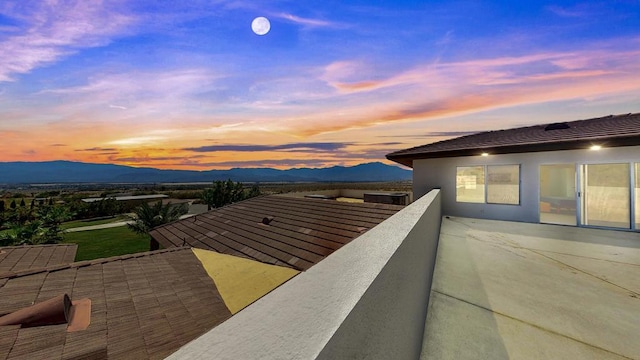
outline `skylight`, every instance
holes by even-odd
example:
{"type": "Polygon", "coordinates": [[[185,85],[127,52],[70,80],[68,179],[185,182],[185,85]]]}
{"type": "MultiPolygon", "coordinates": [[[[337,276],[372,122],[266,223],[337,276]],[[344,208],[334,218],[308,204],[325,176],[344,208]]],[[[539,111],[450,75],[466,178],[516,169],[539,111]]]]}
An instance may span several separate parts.
{"type": "Polygon", "coordinates": [[[543,129],[546,131],[559,130],[564,129],[568,129],[571,127],[565,122],[561,122],[559,123],[555,123],[549,124],[543,129]]]}

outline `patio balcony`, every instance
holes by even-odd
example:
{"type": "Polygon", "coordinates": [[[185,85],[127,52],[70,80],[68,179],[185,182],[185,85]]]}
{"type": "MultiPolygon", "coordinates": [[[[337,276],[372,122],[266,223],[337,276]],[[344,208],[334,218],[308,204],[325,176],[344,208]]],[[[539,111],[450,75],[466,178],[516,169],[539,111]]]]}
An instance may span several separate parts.
{"type": "Polygon", "coordinates": [[[640,234],[627,232],[441,216],[440,190],[434,190],[304,272],[298,275],[209,332],[181,348],[169,359],[317,359],[367,358],[372,359],[535,359],[544,358],[619,359],[640,358],[640,343],[636,340],[640,330],[640,234]]]}

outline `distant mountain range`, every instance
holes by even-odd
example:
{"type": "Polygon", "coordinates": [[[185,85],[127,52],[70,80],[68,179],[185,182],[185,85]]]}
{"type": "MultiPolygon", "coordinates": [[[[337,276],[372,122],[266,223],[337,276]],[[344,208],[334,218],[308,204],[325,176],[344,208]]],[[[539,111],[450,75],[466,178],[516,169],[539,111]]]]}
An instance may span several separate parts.
{"type": "Polygon", "coordinates": [[[270,168],[236,168],[225,170],[191,171],[183,170],[164,170],[152,168],[139,168],[127,166],[108,164],[100,164],[64,161],[50,161],[46,162],[0,162],[0,184],[35,183],[140,183],[205,182],[230,179],[242,182],[366,182],[411,180],[413,171],[377,162],[362,164],[350,167],[337,166],[326,168],[297,168],[285,170],[281,170],[270,168]]]}

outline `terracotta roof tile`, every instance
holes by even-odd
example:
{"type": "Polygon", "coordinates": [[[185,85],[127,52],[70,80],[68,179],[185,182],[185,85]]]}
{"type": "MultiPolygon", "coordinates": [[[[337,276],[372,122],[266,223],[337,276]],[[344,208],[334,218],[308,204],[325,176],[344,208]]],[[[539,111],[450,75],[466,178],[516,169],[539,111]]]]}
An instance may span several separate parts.
{"type": "Polygon", "coordinates": [[[389,159],[411,167],[414,159],[478,155],[483,151],[495,154],[576,149],[583,148],[592,143],[608,146],[617,146],[640,145],[640,113],[615,115],[583,120],[572,121],[564,123],[546,124],[502,130],[482,132],[394,152],[386,156],[389,159]]]}
{"type": "Polygon", "coordinates": [[[0,275],[0,314],[5,314],[64,293],[69,294],[72,299],[90,298],[92,303],[91,312],[91,323],[87,330],[67,333],[66,325],[44,326],[32,328],[19,328],[15,326],[0,326],[0,359],[38,358],[95,359],[139,358],[160,359],[167,356],[189,341],[222,322],[231,316],[215,285],[191,250],[187,248],[174,248],[160,251],[135,254],[47,268],[0,275]]]}
{"type": "Polygon", "coordinates": [[[271,264],[286,266],[300,270],[307,269],[344,245],[400,210],[402,206],[381,204],[361,203],[345,203],[335,201],[272,195],[254,198],[213,210],[209,212],[158,227],[151,232],[153,238],[166,248],[187,244],[194,247],[247,258],[271,264]],[[272,219],[267,225],[262,222],[265,217],[272,219]]]}
{"type": "Polygon", "coordinates": [[[0,275],[9,272],[17,273],[30,270],[36,268],[42,268],[54,265],[68,264],[73,262],[76,256],[77,248],[77,244],[53,244],[49,245],[41,245],[19,246],[0,247],[0,275]]]}

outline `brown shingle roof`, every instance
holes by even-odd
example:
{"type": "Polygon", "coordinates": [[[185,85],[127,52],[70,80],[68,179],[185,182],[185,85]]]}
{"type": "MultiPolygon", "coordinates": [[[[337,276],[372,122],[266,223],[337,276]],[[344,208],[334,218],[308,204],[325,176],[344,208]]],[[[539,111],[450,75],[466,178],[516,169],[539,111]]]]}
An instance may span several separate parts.
{"type": "Polygon", "coordinates": [[[0,359],[29,358],[59,358],[162,359],[231,316],[213,282],[191,250],[187,247],[164,250],[75,263],[17,273],[10,273],[0,276],[0,315],[67,293],[74,299],[88,298],[92,300],[91,321],[88,330],[66,333],[66,324],[25,328],[14,326],[0,326],[0,359]]]}
{"type": "Polygon", "coordinates": [[[547,128],[550,124],[532,126],[503,130],[483,132],[398,151],[388,154],[387,158],[407,166],[412,166],[413,160],[420,159],[480,155],[483,151],[495,154],[580,149],[595,144],[612,147],[621,146],[640,145],[640,113],[610,116],[585,120],[580,120],[553,124],[556,129],[552,130],[547,128]]]}
{"type": "Polygon", "coordinates": [[[365,203],[347,203],[334,201],[271,195],[255,198],[216,209],[200,215],[158,227],[149,234],[165,248],[186,244],[199,248],[247,258],[271,264],[286,266],[300,270],[307,269],[347,243],[402,209],[403,206],[365,203]],[[261,222],[266,217],[274,217],[267,226],[261,222]]]}
{"type": "Polygon", "coordinates": [[[77,244],[52,244],[50,245],[14,246],[4,247],[0,247],[0,277],[3,273],[10,272],[17,272],[37,268],[43,268],[49,266],[73,263],[77,250],[77,244]]]}

